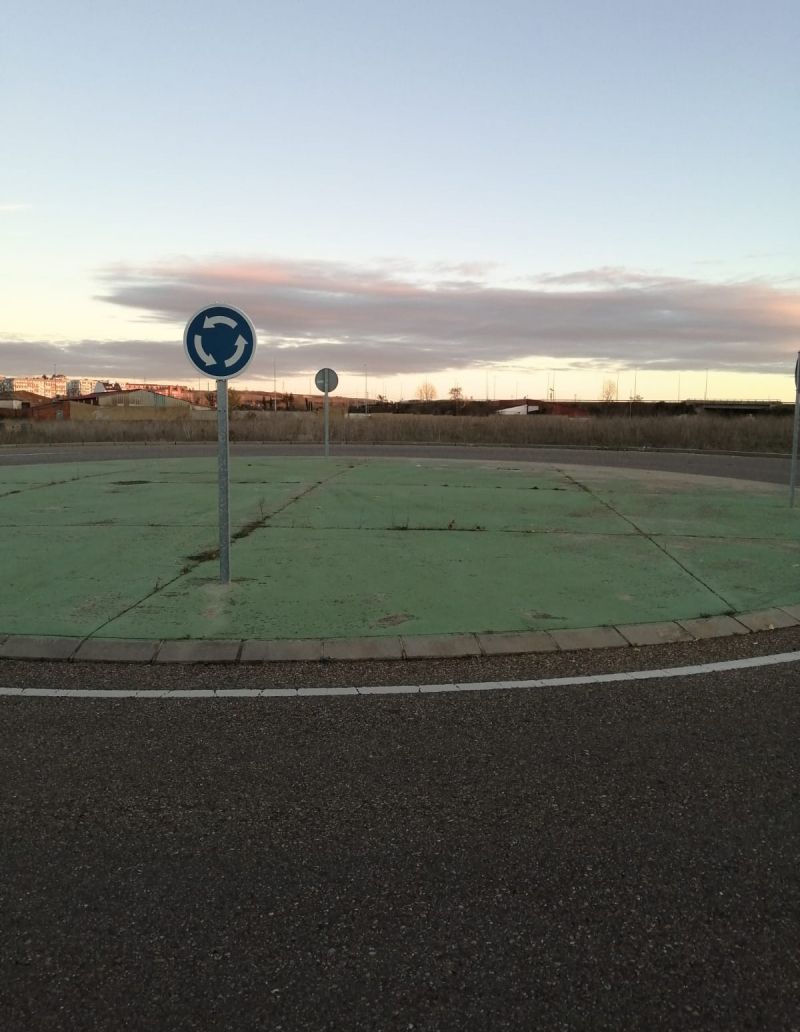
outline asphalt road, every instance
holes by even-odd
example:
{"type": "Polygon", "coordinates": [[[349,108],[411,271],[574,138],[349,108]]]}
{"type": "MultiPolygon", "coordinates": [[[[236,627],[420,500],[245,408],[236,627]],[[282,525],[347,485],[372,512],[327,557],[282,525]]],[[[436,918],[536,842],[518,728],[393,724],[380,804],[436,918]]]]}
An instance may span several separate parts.
{"type": "MultiPolygon", "coordinates": [[[[331,452],[337,456],[445,459],[467,459],[485,461],[516,461],[605,466],[718,476],[788,485],[790,461],[788,456],[635,450],[623,451],[550,447],[528,448],[496,447],[466,447],[398,444],[336,446],[331,452]]],[[[83,445],[25,445],[0,447],[0,465],[88,461],[125,458],[140,459],[216,456],[216,444],[87,444],[83,445]]],[[[233,456],[320,456],[322,448],[318,445],[264,444],[233,444],[231,449],[233,456]]]]}
{"type": "MultiPolygon", "coordinates": [[[[800,730],[800,667],[784,665],[690,679],[476,694],[252,701],[91,701],[0,698],[2,823],[0,901],[0,1026],[5,1030],[203,1029],[339,1030],[658,1029],[800,1029],[800,821],[797,741],[800,730]]],[[[795,630],[708,643],[699,654],[685,646],[594,653],[591,668],[612,670],[795,649],[800,635],[795,630]]],[[[151,668],[6,663],[0,675],[4,685],[150,686],[151,668]]],[[[184,667],[166,673],[175,689],[234,678],[230,685],[287,683],[310,672],[184,667]]],[[[545,676],[587,668],[590,661],[575,654],[504,660],[491,668],[470,663],[458,676],[545,676]]],[[[316,678],[353,684],[357,666],[316,665],[316,678]]],[[[369,664],[362,683],[397,682],[398,664],[369,664]]],[[[438,667],[405,663],[406,678],[433,680],[438,667]]]]}
{"type": "MultiPolygon", "coordinates": [[[[0,698],[0,1027],[5,1032],[40,1030],[479,1030],[800,1030],[800,798],[797,742],[800,731],[800,664],[786,664],[690,678],[467,694],[208,701],[0,698]]],[[[682,665],[800,650],[800,628],[656,648],[457,661],[176,668],[0,662],[0,686],[182,688],[416,683],[556,676],[682,665]]],[[[750,479],[767,479],[777,460],[658,455],[658,461],[723,463],[750,479]]],[[[611,453],[569,453],[576,462],[611,453]]]]}

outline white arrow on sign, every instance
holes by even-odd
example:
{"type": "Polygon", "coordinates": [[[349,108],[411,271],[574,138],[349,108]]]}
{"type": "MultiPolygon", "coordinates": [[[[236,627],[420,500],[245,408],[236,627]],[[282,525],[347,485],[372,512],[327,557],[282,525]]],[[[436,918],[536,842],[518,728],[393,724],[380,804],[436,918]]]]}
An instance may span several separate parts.
{"type": "MultiPolygon", "coordinates": [[[[247,343],[243,336],[239,334],[236,341],[234,354],[223,363],[226,368],[230,368],[241,359],[244,353],[247,343]]],[[[204,329],[213,329],[219,324],[225,325],[232,329],[237,327],[237,322],[226,316],[205,317],[203,325],[204,329]]],[[[194,341],[196,350],[201,361],[207,366],[215,365],[215,358],[202,348],[202,334],[195,334],[194,341]]]]}
{"type": "Polygon", "coordinates": [[[219,316],[209,317],[207,316],[204,320],[203,328],[206,329],[214,328],[216,325],[221,324],[225,325],[232,329],[237,328],[237,322],[229,317],[225,316],[219,316]]]}
{"type": "Polygon", "coordinates": [[[202,334],[195,334],[194,339],[195,348],[201,361],[207,366],[212,366],[215,362],[214,357],[205,351],[202,346],[202,334]]]}
{"type": "Polygon", "coordinates": [[[230,367],[240,360],[244,353],[247,343],[243,336],[241,334],[237,337],[234,354],[224,362],[224,366],[229,368],[230,367]]]}

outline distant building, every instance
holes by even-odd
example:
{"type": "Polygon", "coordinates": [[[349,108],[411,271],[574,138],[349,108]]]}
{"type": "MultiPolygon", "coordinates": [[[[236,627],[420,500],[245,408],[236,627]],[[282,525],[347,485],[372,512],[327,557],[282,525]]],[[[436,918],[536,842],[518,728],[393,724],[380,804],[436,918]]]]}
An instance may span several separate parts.
{"type": "Polygon", "coordinates": [[[99,419],[116,420],[151,419],[177,419],[191,416],[192,407],[189,402],[151,391],[137,390],[128,391],[114,390],[101,390],[81,397],[50,400],[30,409],[30,418],[37,420],[90,420],[99,419]]]}
{"type": "Polygon", "coordinates": [[[67,393],[67,378],[62,374],[54,374],[50,376],[45,375],[39,376],[7,377],[0,382],[0,392],[13,392],[24,391],[48,398],[66,397],[67,393]]]}
{"type": "Polygon", "coordinates": [[[68,397],[72,398],[91,393],[94,389],[97,382],[94,378],[77,378],[68,380],[66,393],[68,397]]]}
{"type": "Polygon", "coordinates": [[[145,390],[168,396],[185,400],[192,400],[193,391],[184,385],[176,384],[170,384],[141,383],[127,382],[120,385],[123,390],[145,390]]]}
{"type": "Polygon", "coordinates": [[[502,415],[525,415],[535,413],[540,411],[540,405],[527,402],[526,403],[504,408],[497,409],[497,414],[502,415]]]}
{"type": "Polygon", "coordinates": [[[41,403],[47,400],[42,396],[31,392],[23,391],[6,391],[0,390],[0,401],[11,401],[20,402],[23,409],[28,408],[41,403]]]}
{"type": "Polygon", "coordinates": [[[192,407],[188,401],[159,392],[146,389],[135,388],[122,390],[108,390],[97,392],[96,396],[87,400],[102,407],[167,408],[181,409],[187,411],[192,407]]]}

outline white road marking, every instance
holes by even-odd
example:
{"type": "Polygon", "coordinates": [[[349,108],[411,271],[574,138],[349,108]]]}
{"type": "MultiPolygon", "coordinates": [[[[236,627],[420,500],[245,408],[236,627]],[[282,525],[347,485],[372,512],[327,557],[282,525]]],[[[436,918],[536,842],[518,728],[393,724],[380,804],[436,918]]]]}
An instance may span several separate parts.
{"type": "Polygon", "coordinates": [[[800,662],[800,651],[795,651],[736,660],[678,667],[650,669],[605,674],[522,680],[386,686],[349,687],[342,686],[262,689],[211,689],[173,690],[27,688],[0,687],[1,697],[108,699],[218,699],[293,698],[421,694],[551,688],[595,685],[689,677],[800,662]]]}

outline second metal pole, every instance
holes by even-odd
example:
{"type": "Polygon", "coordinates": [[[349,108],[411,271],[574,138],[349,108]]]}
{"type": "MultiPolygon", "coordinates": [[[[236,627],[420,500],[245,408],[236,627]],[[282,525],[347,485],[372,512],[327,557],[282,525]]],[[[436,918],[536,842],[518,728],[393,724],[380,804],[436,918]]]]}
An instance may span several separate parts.
{"type": "Polygon", "coordinates": [[[796,482],[796,474],[798,455],[798,437],[800,429],[800,391],[796,392],[794,415],[793,440],[792,447],[790,481],[790,508],[794,507],[794,501],[796,482]]]}
{"type": "Polygon", "coordinates": [[[218,442],[219,531],[220,581],[223,585],[230,583],[230,502],[229,479],[229,429],[227,380],[219,378],[216,382],[217,388],[218,442]]]}

